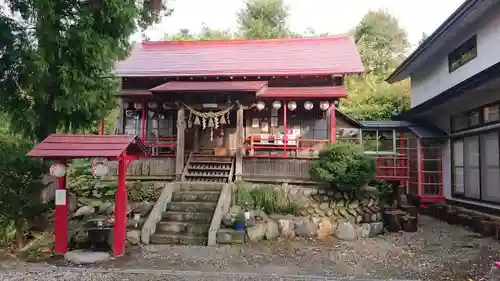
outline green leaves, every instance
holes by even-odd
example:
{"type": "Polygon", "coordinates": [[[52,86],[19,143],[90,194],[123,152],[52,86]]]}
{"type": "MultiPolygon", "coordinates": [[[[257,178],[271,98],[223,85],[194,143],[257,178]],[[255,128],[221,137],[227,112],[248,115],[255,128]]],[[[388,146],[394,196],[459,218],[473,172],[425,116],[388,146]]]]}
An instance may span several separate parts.
{"type": "Polygon", "coordinates": [[[23,20],[13,20],[4,14],[0,14],[0,44],[4,53],[0,57],[0,109],[7,112],[13,129],[31,139],[40,140],[57,131],[86,131],[116,106],[114,94],[119,90],[119,80],[110,77],[110,73],[117,61],[126,57],[130,48],[129,37],[140,28],[144,28],[157,21],[161,15],[171,13],[158,0],[136,1],[130,0],[74,1],[56,0],[50,1],[28,0],[6,0],[6,7],[14,13],[19,13],[23,20]]]}
{"type": "Polygon", "coordinates": [[[320,153],[319,158],[313,165],[311,169],[311,173],[314,178],[320,181],[328,183],[344,190],[354,190],[362,187],[373,179],[376,174],[376,164],[374,159],[366,155],[360,147],[344,143],[339,143],[329,147],[327,150],[320,153]]]}
{"type": "Polygon", "coordinates": [[[283,0],[247,0],[243,9],[238,14],[238,22],[240,26],[238,34],[242,37],[248,39],[267,39],[284,38],[289,37],[291,33],[287,25],[286,21],[289,15],[288,9],[283,0]]]}

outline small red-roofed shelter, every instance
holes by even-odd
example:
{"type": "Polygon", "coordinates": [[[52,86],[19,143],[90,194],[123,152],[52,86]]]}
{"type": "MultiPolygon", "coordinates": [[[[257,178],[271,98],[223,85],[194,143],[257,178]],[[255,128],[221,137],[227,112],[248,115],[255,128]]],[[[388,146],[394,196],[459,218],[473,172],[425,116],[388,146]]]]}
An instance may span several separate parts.
{"type": "MultiPolygon", "coordinates": [[[[137,136],[115,135],[82,135],[60,134],[51,134],[26,155],[30,157],[36,157],[54,161],[66,165],[73,159],[84,158],[104,158],[111,161],[118,161],[118,184],[115,196],[115,215],[113,252],[115,256],[123,256],[125,249],[127,200],[128,202],[126,187],[126,175],[128,164],[132,161],[144,156],[148,156],[149,153],[144,144],[137,136]]],[[[58,177],[56,196],[55,227],[55,252],[61,254],[68,251],[68,211],[66,185],[66,176],[58,177]]]]}

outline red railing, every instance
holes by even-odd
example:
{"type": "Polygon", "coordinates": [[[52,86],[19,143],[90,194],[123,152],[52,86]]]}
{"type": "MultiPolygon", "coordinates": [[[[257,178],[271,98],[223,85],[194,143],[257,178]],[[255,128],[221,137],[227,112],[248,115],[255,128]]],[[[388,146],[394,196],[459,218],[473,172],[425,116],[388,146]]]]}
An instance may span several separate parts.
{"type": "Polygon", "coordinates": [[[326,140],[295,138],[290,136],[276,137],[264,137],[250,136],[245,141],[245,147],[248,157],[275,158],[302,157],[310,158],[314,152],[318,148],[317,145],[325,144],[330,141],[326,140]],[[266,154],[259,154],[259,152],[264,152],[262,151],[270,152],[266,154]],[[305,155],[307,151],[310,155],[305,155]],[[272,154],[274,153],[281,153],[279,154],[272,154]]]}
{"type": "Polygon", "coordinates": [[[158,141],[148,141],[147,140],[146,145],[150,150],[153,157],[175,156],[176,145],[177,145],[176,141],[177,141],[176,137],[160,137],[158,141]],[[162,149],[168,149],[172,152],[165,153],[161,152],[162,149]]]}

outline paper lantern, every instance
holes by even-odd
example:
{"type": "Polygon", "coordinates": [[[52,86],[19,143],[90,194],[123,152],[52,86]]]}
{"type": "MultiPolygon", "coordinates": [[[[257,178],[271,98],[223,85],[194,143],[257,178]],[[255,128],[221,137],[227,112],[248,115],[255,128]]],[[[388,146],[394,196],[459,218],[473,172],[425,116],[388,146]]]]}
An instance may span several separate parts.
{"type": "Polygon", "coordinates": [[[256,108],[260,111],[262,111],[265,107],[265,103],[262,101],[258,101],[256,105],[256,108]]]}
{"type": "Polygon", "coordinates": [[[310,101],[306,101],[304,104],[304,108],[309,111],[309,110],[313,109],[314,106],[312,102],[310,101]]]}
{"type": "Polygon", "coordinates": [[[134,104],[134,108],[137,110],[142,110],[143,108],[143,104],[138,102],[135,102],[134,104]]]}
{"type": "Polygon", "coordinates": [[[165,102],[165,103],[162,104],[163,108],[166,110],[172,109],[172,108],[169,104],[165,102]]]}
{"type": "Polygon", "coordinates": [[[279,110],[281,107],[282,106],[280,101],[274,101],[272,104],[273,108],[277,110],[279,110]]]}
{"type": "Polygon", "coordinates": [[[330,106],[328,101],[321,101],[320,104],[320,109],[324,111],[326,111],[329,107],[330,106]]]}
{"type": "Polygon", "coordinates": [[[148,102],[148,106],[150,109],[154,109],[153,110],[158,108],[158,106],[157,102],[153,101],[149,101],[151,102],[148,102]]]}
{"type": "Polygon", "coordinates": [[[66,165],[61,163],[53,163],[50,167],[49,171],[51,176],[54,176],[59,178],[65,176],[66,174],[66,165]]]}
{"type": "Polygon", "coordinates": [[[288,102],[288,108],[290,111],[294,111],[297,107],[297,103],[295,101],[292,101],[288,102]]]}
{"type": "Polygon", "coordinates": [[[95,177],[102,177],[108,174],[109,170],[109,168],[106,164],[102,163],[98,163],[92,167],[92,172],[95,177]]]}

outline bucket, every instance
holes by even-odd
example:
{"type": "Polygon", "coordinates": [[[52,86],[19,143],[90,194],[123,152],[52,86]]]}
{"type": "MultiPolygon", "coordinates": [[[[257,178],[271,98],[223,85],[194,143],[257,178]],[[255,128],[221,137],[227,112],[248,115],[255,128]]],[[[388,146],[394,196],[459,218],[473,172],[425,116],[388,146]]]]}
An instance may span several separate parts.
{"type": "Polygon", "coordinates": [[[236,222],[234,225],[235,230],[240,232],[244,232],[245,230],[245,224],[242,222],[236,222]]]}

